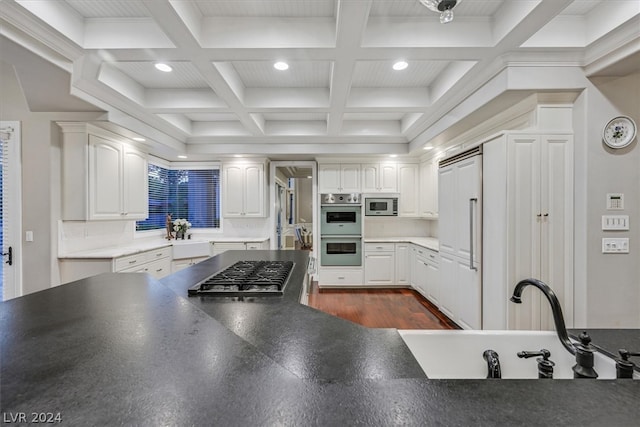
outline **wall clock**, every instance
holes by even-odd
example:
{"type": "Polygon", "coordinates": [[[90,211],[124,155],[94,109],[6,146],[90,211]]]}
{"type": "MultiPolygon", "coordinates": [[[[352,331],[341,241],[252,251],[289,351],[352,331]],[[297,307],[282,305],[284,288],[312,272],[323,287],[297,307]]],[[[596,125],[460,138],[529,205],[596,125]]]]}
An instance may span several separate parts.
{"type": "Polygon", "coordinates": [[[626,116],[619,116],[610,120],[605,126],[603,130],[603,140],[606,145],[612,148],[616,149],[625,147],[630,144],[635,137],[637,131],[635,122],[630,118],[626,116]]]}

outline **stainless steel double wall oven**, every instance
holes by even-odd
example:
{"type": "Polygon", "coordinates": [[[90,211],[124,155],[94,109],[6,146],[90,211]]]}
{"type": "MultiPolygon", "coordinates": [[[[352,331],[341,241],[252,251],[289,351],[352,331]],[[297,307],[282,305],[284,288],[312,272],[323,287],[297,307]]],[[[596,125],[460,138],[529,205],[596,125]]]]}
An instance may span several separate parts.
{"type": "Polygon", "coordinates": [[[362,203],[360,194],[354,193],[350,194],[321,194],[321,222],[320,226],[321,242],[320,262],[321,266],[362,266],[362,203]]]}

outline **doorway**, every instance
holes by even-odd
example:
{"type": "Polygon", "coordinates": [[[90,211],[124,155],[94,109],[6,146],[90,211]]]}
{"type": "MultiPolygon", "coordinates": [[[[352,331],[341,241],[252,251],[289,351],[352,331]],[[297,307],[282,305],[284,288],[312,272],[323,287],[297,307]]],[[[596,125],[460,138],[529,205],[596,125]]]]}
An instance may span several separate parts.
{"type": "Polygon", "coordinates": [[[303,249],[310,250],[315,254],[314,236],[317,236],[316,228],[317,220],[317,208],[316,204],[317,194],[316,164],[312,161],[273,161],[270,166],[270,178],[271,208],[272,229],[271,248],[280,250],[297,249],[303,249]]]}
{"type": "Polygon", "coordinates": [[[2,248],[2,262],[0,262],[0,296],[3,301],[22,295],[21,278],[21,197],[20,122],[10,121],[0,121],[0,241],[2,248]]]}

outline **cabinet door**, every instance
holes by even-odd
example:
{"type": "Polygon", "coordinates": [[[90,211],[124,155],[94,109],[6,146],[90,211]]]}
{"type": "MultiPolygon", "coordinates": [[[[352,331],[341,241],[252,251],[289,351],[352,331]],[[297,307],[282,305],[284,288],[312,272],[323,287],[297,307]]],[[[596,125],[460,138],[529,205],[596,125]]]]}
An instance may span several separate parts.
{"type": "Polygon", "coordinates": [[[417,289],[426,299],[428,296],[427,270],[427,264],[425,259],[421,257],[416,258],[417,263],[416,268],[416,275],[417,273],[416,284],[417,289]]]}
{"type": "Polygon", "coordinates": [[[249,165],[245,166],[244,177],[244,216],[256,217],[260,217],[264,216],[264,196],[265,192],[264,185],[264,171],[262,163],[255,165],[249,165]]]}
{"type": "Polygon", "coordinates": [[[398,178],[397,165],[395,164],[384,164],[384,163],[380,165],[378,174],[379,178],[379,191],[385,193],[394,193],[398,191],[397,186],[397,176],[398,178]]]}
{"type": "MultiPolygon", "coordinates": [[[[574,239],[573,228],[573,175],[573,136],[563,135],[558,136],[542,135],[540,141],[541,147],[541,182],[540,186],[541,212],[540,224],[541,230],[540,276],[553,290],[561,305],[567,325],[572,327],[573,311],[573,243],[574,239]]],[[[541,330],[554,330],[554,324],[549,305],[545,301],[541,308],[541,330]]]]}
{"type": "Polygon", "coordinates": [[[400,285],[410,285],[410,274],[411,270],[410,261],[410,255],[409,244],[395,244],[395,284],[400,285]]]}
{"type": "Polygon", "coordinates": [[[392,252],[372,252],[365,254],[365,285],[393,285],[394,283],[395,270],[394,253],[392,252]]]}
{"type": "Polygon", "coordinates": [[[417,249],[415,245],[410,245],[409,253],[410,261],[409,260],[410,266],[410,284],[413,289],[417,289],[417,280],[418,276],[417,271],[417,263],[418,265],[417,256],[417,249]]]}
{"type": "Polygon", "coordinates": [[[426,264],[426,273],[425,271],[427,286],[427,297],[434,305],[439,306],[439,296],[440,292],[439,289],[440,280],[439,275],[438,265],[432,262],[428,261],[426,264]]]}
{"type": "Polygon", "coordinates": [[[441,275],[439,306],[440,311],[452,320],[456,320],[457,306],[457,272],[458,268],[456,259],[445,253],[441,253],[439,267],[441,275]]]}
{"type": "Polygon", "coordinates": [[[148,164],[146,154],[130,148],[125,148],[123,155],[124,183],[124,213],[128,219],[146,219],[148,216],[148,164]]]}
{"type": "Polygon", "coordinates": [[[419,168],[420,186],[419,190],[420,194],[419,198],[420,208],[420,216],[429,217],[438,216],[438,205],[437,201],[438,195],[438,166],[437,161],[434,159],[429,161],[421,163],[419,168]]]}
{"type": "Polygon", "coordinates": [[[398,183],[399,197],[398,216],[418,216],[418,165],[415,164],[398,165],[398,183]]]}
{"type": "Polygon", "coordinates": [[[123,194],[122,145],[97,136],[91,135],[89,145],[89,219],[121,219],[123,211],[123,194]]]}
{"type": "Polygon", "coordinates": [[[357,193],[361,192],[360,177],[360,164],[344,164],[339,167],[341,167],[341,180],[340,191],[344,193],[357,193]]]}
{"type": "Polygon", "coordinates": [[[238,217],[242,216],[244,209],[243,203],[244,197],[244,168],[239,165],[230,165],[224,166],[223,199],[223,212],[226,217],[238,217]]]}
{"type": "Polygon", "coordinates": [[[375,193],[379,192],[378,171],[378,164],[361,164],[362,186],[362,193],[375,193]]]}
{"type": "MultiPolygon", "coordinates": [[[[521,280],[528,278],[536,278],[541,280],[538,264],[541,245],[540,238],[541,207],[540,202],[540,150],[539,137],[530,135],[513,135],[508,138],[509,150],[509,177],[508,196],[510,208],[508,221],[513,225],[511,238],[514,243],[514,252],[513,263],[511,267],[511,278],[507,294],[512,295],[514,285],[521,280]]],[[[529,330],[540,330],[541,293],[530,287],[526,287],[522,296],[522,304],[508,304],[507,308],[510,314],[510,328],[529,330]]]]}
{"type": "Polygon", "coordinates": [[[341,172],[340,165],[336,164],[328,164],[324,165],[319,165],[319,193],[339,193],[341,190],[341,172]]]}

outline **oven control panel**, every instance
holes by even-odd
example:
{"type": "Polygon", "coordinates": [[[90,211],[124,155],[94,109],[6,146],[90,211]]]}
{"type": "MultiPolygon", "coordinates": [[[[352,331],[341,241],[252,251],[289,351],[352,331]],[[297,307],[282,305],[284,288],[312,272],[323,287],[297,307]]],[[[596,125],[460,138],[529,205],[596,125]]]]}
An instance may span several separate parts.
{"type": "Polygon", "coordinates": [[[321,194],[321,204],[325,205],[328,204],[347,204],[354,205],[352,204],[361,205],[361,197],[359,193],[348,193],[342,194],[330,193],[321,194]]]}

